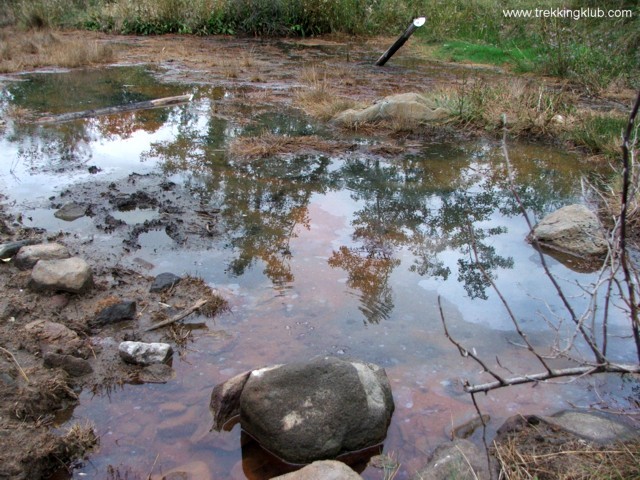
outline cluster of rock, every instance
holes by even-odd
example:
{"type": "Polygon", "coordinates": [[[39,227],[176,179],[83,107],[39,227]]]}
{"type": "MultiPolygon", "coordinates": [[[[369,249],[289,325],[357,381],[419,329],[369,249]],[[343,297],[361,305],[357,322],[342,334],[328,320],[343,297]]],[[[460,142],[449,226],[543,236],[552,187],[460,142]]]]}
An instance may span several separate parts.
{"type": "MultiPolygon", "coordinates": [[[[26,271],[30,270],[29,288],[39,292],[64,292],[74,294],[82,294],[88,292],[94,285],[92,269],[84,259],[71,255],[67,247],[59,243],[35,243],[31,240],[24,240],[0,245],[0,259],[12,259],[13,263],[19,270],[26,271]]],[[[44,365],[51,368],[62,368],[72,376],[82,376],[93,371],[82,350],[83,343],[77,333],[60,323],[41,319],[28,323],[25,328],[28,333],[42,345],[44,365]]],[[[172,349],[169,344],[126,341],[119,344],[118,352],[122,360],[130,364],[147,365],[166,362],[172,356],[172,349]]],[[[92,329],[135,318],[136,312],[136,302],[131,300],[124,300],[103,307],[88,323],[92,329]]],[[[179,277],[172,274],[158,275],[150,291],[160,292],[179,282],[179,277]]]]}

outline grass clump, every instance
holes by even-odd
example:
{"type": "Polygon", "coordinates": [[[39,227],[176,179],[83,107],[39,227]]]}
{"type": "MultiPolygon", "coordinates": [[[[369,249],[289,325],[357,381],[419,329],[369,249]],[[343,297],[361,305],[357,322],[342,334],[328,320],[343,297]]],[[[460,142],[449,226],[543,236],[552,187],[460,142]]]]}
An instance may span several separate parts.
{"type": "Polygon", "coordinates": [[[531,48],[521,49],[514,46],[510,48],[484,44],[476,44],[464,41],[454,41],[444,43],[436,52],[436,57],[444,60],[458,62],[464,62],[469,61],[475,63],[495,65],[499,66],[508,65],[515,67],[519,71],[530,71],[533,67],[535,60],[535,50],[531,48]]]}
{"type": "Polygon", "coordinates": [[[459,85],[438,91],[431,95],[437,104],[448,111],[453,122],[465,127],[470,127],[484,131],[501,131],[505,116],[510,133],[515,136],[543,137],[558,133],[566,122],[565,118],[571,111],[570,102],[565,98],[563,93],[554,91],[542,85],[534,84],[522,79],[505,79],[488,83],[482,80],[474,81],[463,80],[459,85]]]}
{"type": "Polygon", "coordinates": [[[69,68],[113,62],[114,52],[112,47],[95,41],[89,41],[73,38],[68,38],[58,35],[47,29],[38,30],[29,32],[17,31],[13,29],[1,29],[0,34],[0,72],[9,73],[28,69],[48,66],[52,65],[69,68]]]}
{"type": "Polygon", "coordinates": [[[594,155],[602,155],[610,159],[619,158],[621,153],[622,135],[628,121],[628,118],[618,113],[604,113],[582,112],[577,116],[576,121],[572,128],[567,132],[567,139],[575,145],[586,149],[594,155]]]}
{"type": "Polygon", "coordinates": [[[640,478],[640,441],[636,441],[602,446],[575,439],[561,443],[541,443],[534,440],[529,444],[519,444],[513,440],[496,447],[496,456],[500,462],[501,468],[500,477],[509,480],[529,480],[535,478],[539,480],[598,479],[612,479],[626,480],[634,478],[640,478]]]}
{"type": "Polygon", "coordinates": [[[331,74],[326,70],[313,66],[305,68],[301,73],[300,78],[303,87],[296,92],[295,99],[296,104],[309,115],[324,121],[330,120],[338,113],[358,106],[358,102],[352,99],[341,96],[337,93],[334,86],[336,78],[344,72],[334,72],[331,74]]]}
{"type": "Polygon", "coordinates": [[[234,157],[246,160],[251,159],[260,159],[289,154],[295,154],[312,151],[326,153],[332,153],[344,150],[345,146],[337,142],[323,139],[315,135],[308,135],[294,136],[280,135],[269,133],[265,133],[259,136],[245,137],[239,137],[232,142],[229,148],[229,153],[234,157]]]}

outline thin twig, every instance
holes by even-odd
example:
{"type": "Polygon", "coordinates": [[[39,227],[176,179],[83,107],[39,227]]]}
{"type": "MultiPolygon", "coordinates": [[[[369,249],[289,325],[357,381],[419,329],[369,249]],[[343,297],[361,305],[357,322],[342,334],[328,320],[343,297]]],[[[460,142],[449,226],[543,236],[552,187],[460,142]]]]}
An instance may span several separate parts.
{"type": "MultiPolygon", "coordinates": [[[[438,304],[439,310],[445,333],[446,338],[456,346],[463,357],[469,356],[479,364],[481,365],[484,371],[488,373],[496,379],[498,383],[502,385],[505,384],[505,380],[501,378],[498,374],[494,372],[489,368],[486,365],[476,354],[470,351],[465,348],[450,335],[447,328],[443,310],[440,296],[438,296],[438,304]]],[[[468,388],[473,388],[466,381],[465,390],[469,391],[468,388]]]]}
{"type": "Polygon", "coordinates": [[[20,373],[27,383],[31,382],[30,381],[24,370],[22,368],[13,354],[8,350],[2,347],[0,347],[0,351],[4,352],[5,354],[9,356],[16,366],[20,373]]]}
{"type": "Polygon", "coordinates": [[[145,331],[151,331],[172,324],[181,320],[185,318],[193,313],[205,305],[208,301],[207,299],[201,298],[193,306],[189,307],[180,313],[169,319],[161,322],[157,324],[151,326],[145,329],[145,331]]]}

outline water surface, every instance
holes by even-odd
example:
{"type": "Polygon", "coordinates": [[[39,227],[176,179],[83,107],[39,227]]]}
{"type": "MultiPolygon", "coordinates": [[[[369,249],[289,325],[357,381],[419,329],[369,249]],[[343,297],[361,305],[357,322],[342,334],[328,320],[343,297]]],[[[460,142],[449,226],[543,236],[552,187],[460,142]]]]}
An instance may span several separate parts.
{"type": "MultiPolygon", "coordinates": [[[[396,454],[403,466],[397,478],[409,478],[438,444],[447,441],[451,427],[473,417],[475,410],[468,395],[462,392],[460,380],[487,381],[476,364],[462,357],[444,335],[438,297],[452,335],[492,363],[496,357],[516,373],[540,370],[519,346],[511,320],[475,262],[474,249],[536,345],[543,348],[554,340],[544,319],[562,310],[540,264],[538,253],[524,240],[529,229],[505,183],[506,171],[498,143],[488,140],[451,144],[420,142],[412,155],[385,157],[349,150],[338,154],[289,156],[240,162],[225,153],[229,143],[239,136],[266,133],[331,136],[331,132],[297,111],[245,104],[236,90],[212,86],[161,84],[143,67],[23,76],[22,81],[7,83],[0,94],[0,108],[28,108],[40,114],[79,110],[192,92],[196,99],[187,105],[45,126],[11,123],[0,134],[0,148],[5,154],[0,167],[0,182],[14,212],[20,212],[25,225],[94,236],[95,246],[117,252],[118,262],[149,265],[149,274],[170,272],[199,276],[229,299],[231,310],[195,332],[192,343],[173,362],[176,378],[165,384],[124,385],[103,396],[84,392],[71,420],[91,419],[100,434],[100,446],[72,478],[112,478],[114,470],[137,479],[195,461],[215,478],[268,478],[273,468],[243,439],[237,425],[232,432],[210,432],[209,396],[214,385],[248,369],[323,355],[354,357],[384,366],[393,387],[396,411],[383,449],[396,454]],[[70,223],[54,218],[50,199],[75,186],[121,179],[133,172],[159,174],[188,188],[195,204],[219,212],[220,232],[204,246],[179,245],[162,230],[142,234],[136,251],[129,252],[107,235],[100,235],[88,216],[70,223]],[[219,113],[232,104],[236,117],[219,113]]],[[[510,148],[516,187],[529,213],[536,219],[564,205],[584,201],[580,177],[589,173],[578,157],[545,146],[513,143],[510,148]]],[[[490,433],[513,413],[548,414],[570,406],[588,406],[607,391],[622,399],[628,388],[616,379],[597,378],[566,385],[523,386],[494,393],[479,399],[483,410],[491,416],[490,433]]],[[[578,305],[583,305],[580,286],[595,281],[595,274],[579,273],[548,257],[549,266],[578,305]]],[[[113,213],[127,224],[158,218],[153,208],[113,213]]],[[[620,360],[631,358],[620,339],[615,351],[620,360]]],[[[612,332],[623,332],[624,318],[613,318],[612,332]]],[[[381,472],[367,467],[364,478],[382,478],[381,472]]],[[[376,143],[379,139],[353,138],[356,144],[376,143]]]]}

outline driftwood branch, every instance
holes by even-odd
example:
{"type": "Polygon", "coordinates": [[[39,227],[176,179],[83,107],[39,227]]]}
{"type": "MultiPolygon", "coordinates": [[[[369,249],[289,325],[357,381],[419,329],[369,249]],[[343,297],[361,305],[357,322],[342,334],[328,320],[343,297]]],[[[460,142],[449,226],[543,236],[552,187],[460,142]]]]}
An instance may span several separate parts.
{"type": "Polygon", "coordinates": [[[508,386],[540,382],[565,377],[576,377],[600,373],[620,373],[618,374],[640,373],[640,365],[610,364],[602,366],[591,366],[587,365],[562,369],[557,369],[534,374],[530,374],[503,379],[501,383],[498,381],[475,385],[468,384],[464,387],[466,392],[473,393],[487,392],[496,389],[508,386]]]}
{"type": "Polygon", "coordinates": [[[205,305],[208,301],[207,299],[201,298],[194,304],[173,317],[171,318],[151,326],[145,329],[145,331],[152,331],[177,322],[185,318],[198,310],[205,305]]]}
{"type": "Polygon", "coordinates": [[[37,119],[35,123],[41,124],[60,123],[83,118],[88,118],[119,113],[178,105],[192,101],[193,95],[182,95],[178,96],[168,97],[117,106],[67,113],[51,116],[44,117],[37,119]]]}

